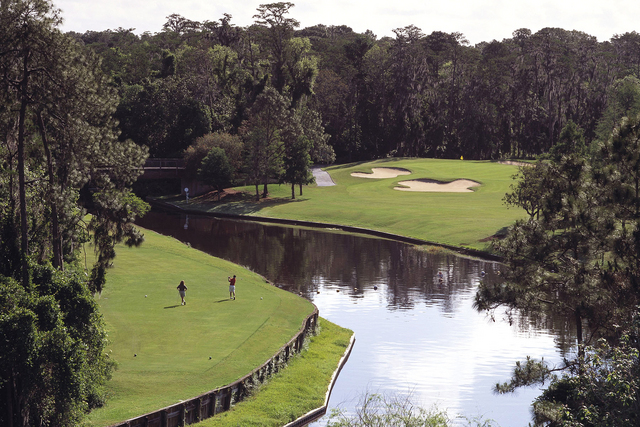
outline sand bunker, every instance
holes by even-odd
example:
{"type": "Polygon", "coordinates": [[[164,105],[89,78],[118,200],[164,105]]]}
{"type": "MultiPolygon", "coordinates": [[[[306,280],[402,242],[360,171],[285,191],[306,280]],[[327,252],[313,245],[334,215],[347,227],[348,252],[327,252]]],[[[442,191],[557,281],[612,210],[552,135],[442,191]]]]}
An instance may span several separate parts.
{"type": "Polygon", "coordinates": [[[529,166],[533,166],[534,164],[526,162],[522,162],[516,161],[506,160],[508,161],[498,161],[499,164],[513,165],[518,166],[523,166],[527,167],[529,166]]]}
{"type": "Polygon", "coordinates": [[[372,168],[373,173],[363,173],[357,172],[351,173],[351,176],[362,178],[394,178],[401,175],[408,175],[412,173],[408,170],[399,168],[372,168]]]}
{"type": "Polygon", "coordinates": [[[471,180],[461,179],[446,183],[438,181],[426,179],[420,179],[422,180],[402,181],[398,183],[406,187],[394,187],[395,190],[403,191],[424,192],[473,192],[470,187],[480,186],[480,183],[471,180]]]}

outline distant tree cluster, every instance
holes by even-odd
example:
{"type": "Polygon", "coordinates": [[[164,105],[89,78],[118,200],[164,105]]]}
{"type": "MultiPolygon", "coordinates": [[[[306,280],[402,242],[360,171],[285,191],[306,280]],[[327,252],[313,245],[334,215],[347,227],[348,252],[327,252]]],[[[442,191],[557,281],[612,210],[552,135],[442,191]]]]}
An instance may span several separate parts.
{"type": "MultiPolygon", "coordinates": [[[[259,95],[269,86],[285,98],[289,109],[308,108],[319,113],[330,146],[339,161],[365,160],[391,156],[409,156],[484,159],[533,157],[546,152],[558,141],[561,131],[570,120],[583,130],[589,142],[598,135],[598,124],[608,104],[610,89],[627,76],[640,77],[640,34],[633,32],[617,35],[602,43],[582,32],[547,27],[533,34],[529,29],[517,29],[510,39],[487,41],[471,47],[462,33],[426,33],[412,25],[394,30],[395,36],[378,39],[372,32],[357,33],[347,26],[318,25],[299,30],[299,22],[288,16],[294,4],[285,2],[260,5],[253,26],[239,27],[232,24],[232,17],[225,14],[220,20],[197,22],[172,14],[159,33],[135,35],[132,28],[73,34],[102,57],[104,70],[114,78],[122,98],[118,111],[123,136],[150,147],[152,156],[179,155],[199,137],[209,132],[239,133],[259,95]]],[[[312,161],[332,159],[312,152],[312,161]]]]}
{"type": "Polygon", "coordinates": [[[121,99],[114,116],[119,120],[120,140],[131,139],[137,143],[146,146],[153,157],[187,157],[190,174],[201,171],[199,177],[209,182],[232,183],[242,181],[264,186],[262,193],[256,190],[257,197],[268,195],[268,184],[272,182],[289,183],[292,187],[313,182],[309,167],[314,162],[333,163],[335,156],[317,109],[312,104],[313,90],[318,72],[318,57],[312,54],[312,45],[308,38],[296,36],[295,31],[300,24],[288,15],[293,3],[261,4],[255,16],[255,24],[248,28],[239,28],[231,24],[231,15],[226,15],[218,21],[202,23],[188,20],[178,15],[171,15],[160,33],[137,36],[130,30],[121,29],[72,35],[103,58],[103,70],[112,77],[121,99]],[[225,147],[219,146],[233,167],[226,181],[212,175],[215,168],[199,163],[193,164],[198,138],[219,138],[237,135],[244,149],[227,152],[225,147]]]}

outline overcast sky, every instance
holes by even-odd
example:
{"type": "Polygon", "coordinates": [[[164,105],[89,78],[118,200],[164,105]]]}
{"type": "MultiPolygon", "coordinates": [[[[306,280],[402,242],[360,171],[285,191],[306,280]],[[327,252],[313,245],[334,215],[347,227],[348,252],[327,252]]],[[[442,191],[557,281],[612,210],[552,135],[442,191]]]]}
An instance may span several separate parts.
{"type": "MultiPolygon", "coordinates": [[[[347,25],[360,34],[370,28],[378,37],[393,36],[392,29],[413,25],[417,26],[426,34],[436,31],[463,33],[472,45],[483,41],[500,40],[511,37],[513,31],[520,28],[527,28],[534,32],[546,27],[558,27],[568,30],[579,30],[594,36],[600,41],[609,40],[613,35],[634,31],[640,32],[640,1],[635,0],[382,0],[297,0],[289,16],[298,20],[303,28],[318,24],[333,25],[347,25]]],[[[54,0],[54,4],[63,11],[64,22],[62,30],[82,32],[89,30],[101,31],[106,29],[135,28],[138,34],[147,31],[153,33],[161,31],[168,15],[176,13],[195,21],[216,21],[226,13],[233,15],[232,23],[238,26],[251,25],[258,6],[269,1],[259,0],[125,0],[54,0]]]]}

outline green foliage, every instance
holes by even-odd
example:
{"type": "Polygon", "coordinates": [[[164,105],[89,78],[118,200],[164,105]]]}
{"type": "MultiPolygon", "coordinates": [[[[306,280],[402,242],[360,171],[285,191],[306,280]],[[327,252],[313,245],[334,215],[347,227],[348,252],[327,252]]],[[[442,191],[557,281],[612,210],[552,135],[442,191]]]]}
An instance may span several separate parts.
{"type": "Polygon", "coordinates": [[[555,377],[541,396],[537,398],[533,405],[536,425],[565,426],[612,426],[629,427],[638,425],[640,413],[640,370],[639,353],[636,343],[631,343],[638,339],[636,327],[633,337],[624,334],[618,345],[613,346],[604,339],[599,340],[595,345],[586,349],[584,363],[579,367],[573,366],[569,373],[559,378],[555,377]]]}
{"type": "Polygon", "coordinates": [[[101,293],[106,282],[106,272],[116,255],[115,250],[116,243],[124,242],[128,247],[138,246],[143,242],[144,236],[133,224],[135,218],[143,216],[151,207],[129,191],[109,190],[94,194],[93,198],[95,205],[96,214],[92,216],[87,228],[93,235],[94,249],[98,257],[92,269],[88,286],[93,293],[101,293]]]}
{"type": "MultiPolygon", "coordinates": [[[[378,38],[369,31],[359,34],[348,27],[321,24],[299,30],[293,2],[261,3],[254,16],[255,24],[244,28],[234,26],[228,13],[215,21],[196,22],[173,13],[159,32],[135,35],[131,28],[73,34],[104,58],[102,69],[114,78],[121,94],[131,85],[144,85],[171,77],[179,80],[210,120],[210,130],[237,133],[258,95],[270,85],[295,108],[311,100],[331,136],[330,143],[341,162],[373,159],[391,156],[411,156],[476,159],[531,158],[547,152],[559,143],[562,129],[572,121],[583,130],[588,143],[596,137],[604,141],[619,122],[620,112],[632,117],[637,111],[635,79],[640,78],[640,35],[634,31],[614,36],[603,42],[584,32],[545,27],[535,32],[525,28],[515,30],[511,38],[470,45],[462,33],[435,31],[429,34],[412,25],[394,30],[394,37],[378,38]]],[[[169,97],[158,102],[164,106],[149,112],[161,124],[174,99],[169,97]]],[[[135,138],[136,142],[145,143],[144,138],[135,138]]]]}
{"type": "Polygon", "coordinates": [[[545,192],[549,187],[546,181],[554,178],[549,172],[548,165],[542,162],[538,163],[526,166],[520,166],[518,172],[513,178],[517,182],[510,186],[511,192],[507,193],[504,198],[504,203],[508,206],[512,206],[524,209],[530,218],[538,217],[539,213],[542,208],[543,196],[545,192]]]}
{"type": "Polygon", "coordinates": [[[616,227],[609,211],[600,206],[599,193],[591,177],[591,166],[575,151],[570,150],[565,154],[554,157],[552,161],[534,166],[538,171],[521,172],[526,178],[507,199],[524,208],[531,215],[529,219],[516,222],[505,239],[495,244],[496,250],[504,256],[504,262],[508,267],[503,275],[505,283],[480,286],[476,298],[476,305],[479,309],[492,310],[501,305],[534,313],[552,312],[574,320],[578,336],[578,346],[583,344],[582,322],[586,321],[591,330],[605,329],[610,330],[617,317],[616,310],[609,302],[617,299],[617,289],[601,286],[602,260],[608,250],[606,241],[616,227]]]}
{"type": "MultiPolygon", "coordinates": [[[[109,260],[113,244],[121,239],[133,241],[140,238],[132,233],[133,211],[142,212],[142,203],[127,190],[141,173],[140,167],[147,157],[147,151],[126,140],[118,140],[117,124],[112,116],[116,108],[117,96],[110,82],[101,72],[98,58],[68,36],[61,34],[56,27],[59,23],[58,11],[46,0],[16,0],[6,4],[0,13],[0,20],[11,25],[2,25],[0,37],[15,45],[2,63],[4,84],[0,93],[5,113],[0,118],[7,150],[0,152],[7,167],[0,170],[0,182],[9,184],[0,190],[9,202],[1,205],[3,221],[11,221],[17,216],[20,221],[20,238],[23,287],[28,283],[26,262],[30,258],[44,265],[49,259],[57,269],[75,261],[79,245],[90,239],[83,221],[87,207],[95,208],[93,218],[102,224],[92,228],[101,260],[109,260]],[[97,191],[98,195],[92,199],[91,191],[97,191]],[[122,206],[136,206],[131,210],[122,206]]],[[[17,242],[18,237],[5,234],[8,251],[17,242]]],[[[15,272],[5,272],[7,276],[16,277],[15,272]]]]}
{"type": "Polygon", "coordinates": [[[597,133],[598,140],[605,141],[609,138],[611,134],[621,123],[624,118],[632,118],[640,114],[640,81],[637,76],[630,75],[615,81],[609,90],[608,96],[609,100],[607,107],[598,123],[597,133]]]}
{"type": "Polygon", "coordinates": [[[245,124],[241,132],[245,142],[246,158],[246,168],[249,179],[254,183],[256,190],[256,200],[260,197],[258,187],[261,182],[264,186],[263,197],[268,195],[267,185],[271,177],[280,175],[282,168],[282,162],[284,151],[284,142],[282,134],[288,118],[287,102],[285,98],[272,88],[267,88],[256,100],[252,108],[249,120],[245,124]]]}
{"type": "Polygon", "coordinates": [[[235,172],[239,172],[243,165],[243,160],[242,156],[244,146],[243,142],[239,136],[226,133],[211,133],[196,139],[196,142],[187,148],[184,153],[185,174],[189,177],[196,177],[198,169],[201,167],[202,161],[205,158],[212,148],[217,147],[222,148],[226,156],[235,172]]]}
{"type": "Polygon", "coordinates": [[[334,411],[331,415],[327,424],[328,427],[377,427],[390,426],[415,427],[446,427],[452,424],[446,412],[435,410],[428,411],[423,408],[417,406],[410,400],[410,396],[402,396],[398,395],[390,396],[368,393],[361,397],[355,414],[351,416],[339,410],[334,411]]]}
{"type": "Polygon", "coordinates": [[[18,273],[20,270],[21,252],[20,254],[18,227],[10,209],[4,210],[0,211],[0,241],[3,243],[0,246],[0,276],[11,277],[17,280],[19,279],[18,273]]]}
{"type": "Polygon", "coordinates": [[[410,395],[402,395],[372,394],[367,392],[361,397],[354,414],[350,414],[340,409],[333,410],[327,423],[327,427],[384,427],[388,426],[411,427],[431,427],[468,426],[489,427],[493,425],[492,420],[483,420],[479,418],[471,419],[464,417],[458,417],[455,421],[450,418],[447,412],[434,407],[428,410],[415,404],[412,400],[410,395]]]}
{"type": "Polygon", "coordinates": [[[584,158],[585,151],[580,131],[571,123],[561,132],[562,140],[551,152],[548,161],[535,165],[539,172],[521,174],[524,178],[507,200],[528,210],[531,218],[515,222],[505,239],[494,246],[505,257],[504,283],[490,285],[483,283],[479,286],[475,303],[478,309],[492,311],[505,306],[510,317],[515,309],[543,316],[553,313],[572,320],[576,331],[577,353],[560,367],[551,369],[545,364],[528,358],[526,363],[516,365],[511,381],[497,386],[499,392],[511,392],[518,387],[551,382],[533,406],[537,425],[566,426],[636,425],[638,409],[638,354],[637,307],[640,302],[639,282],[640,264],[637,258],[640,220],[639,190],[640,174],[640,153],[638,120],[623,119],[607,141],[600,144],[594,158],[584,158]],[[594,346],[588,346],[596,338],[602,338],[594,346]],[[566,372],[558,378],[553,371],[566,372]]]}
{"type": "Polygon", "coordinates": [[[153,81],[147,81],[142,85],[136,85],[125,88],[122,98],[115,113],[121,131],[120,140],[130,139],[142,146],[148,146],[151,157],[179,157],[186,148],[198,138],[210,132],[210,117],[203,107],[202,103],[190,96],[185,82],[171,77],[153,81]]]}
{"type": "Polygon", "coordinates": [[[234,174],[234,170],[229,161],[223,149],[218,147],[213,147],[202,161],[201,167],[198,171],[198,175],[201,181],[216,188],[218,192],[218,201],[220,198],[220,194],[224,188],[230,185],[234,174]]]}
{"type": "Polygon", "coordinates": [[[0,275],[0,340],[4,349],[0,355],[0,387],[5,398],[0,403],[0,422],[4,425],[41,425],[76,426],[88,411],[104,403],[103,387],[115,364],[105,355],[106,337],[103,322],[92,296],[81,277],[72,271],[60,272],[46,266],[32,266],[33,282],[27,289],[10,279],[0,275]]]}
{"type": "Polygon", "coordinates": [[[557,143],[552,146],[548,154],[556,163],[560,162],[562,156],[568,156],[572,155],[582,157],[586,156],[587,152],[583,132],[573,121],[569,120],[569,121],[560,133],[557,143]]]}

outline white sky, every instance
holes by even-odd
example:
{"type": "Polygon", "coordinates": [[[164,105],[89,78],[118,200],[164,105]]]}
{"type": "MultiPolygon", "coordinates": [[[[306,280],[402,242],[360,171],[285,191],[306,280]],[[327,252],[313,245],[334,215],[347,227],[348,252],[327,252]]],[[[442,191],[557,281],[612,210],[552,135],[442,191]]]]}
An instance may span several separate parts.
{"type": "MultiPolygon", "coordinates": [[[[300,22],[302,28],[318,24],[333,25],[347,25],[360,34],[370,28],[378,37],[393,36],[392,30],[414,24],[426,34],[436,31],[463,33],[472,45],[480,42],[510,38],[515,29],[527,28],[534,32],[546,27],[558,27],[568,30],[579,30],[596,37],[600,41],[609,40],[613,35],[634,31],[640,32],[640,1],[636,0],[297,0],[289,15],[300,22]]],[[[253,23],[253,17],[259,4],[274,2],[271,0],[108,0],[104,1],[88,0],[54,0],[54,4],[63,11],[64,23],[61,30],[82,32],[89,30],[101,31],[106,29],[135,28],[138,34],[147,31],[153,33],[161,31],[168,15],[176,13],[195,21],[216,21],[226,13],[233,15],[232,23],[238,26],[246,26],[253,23]]]]}

